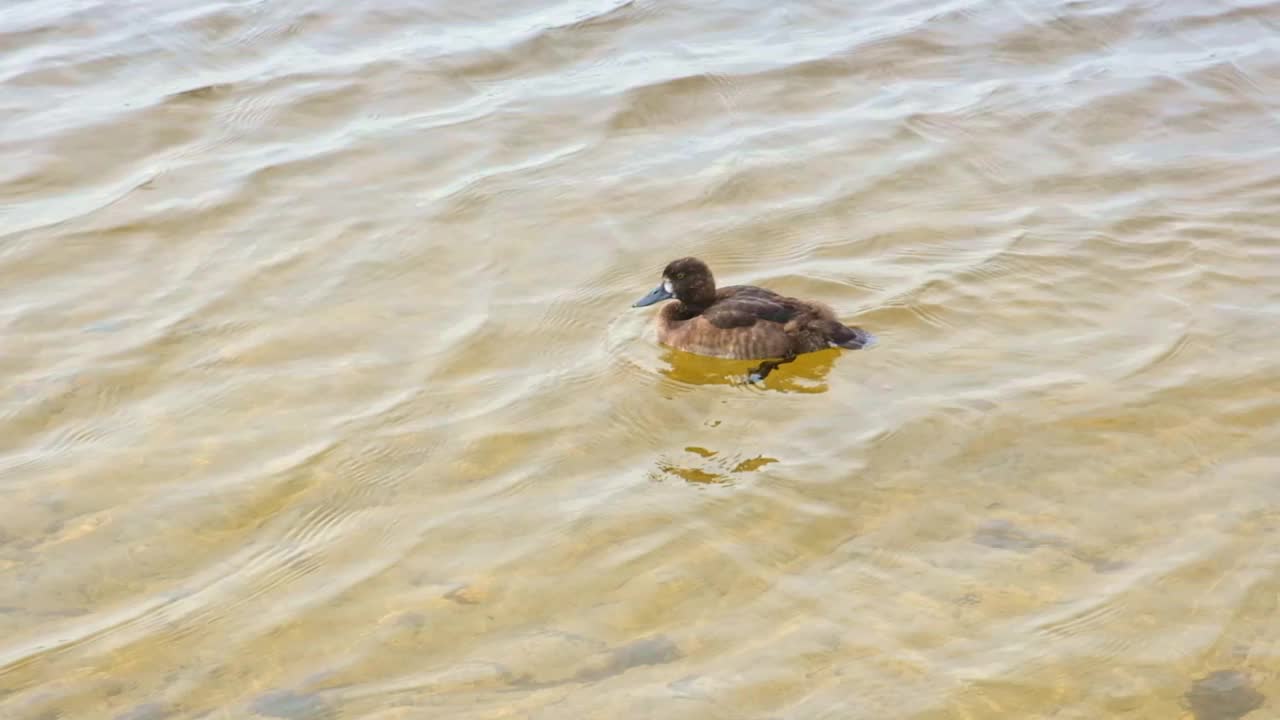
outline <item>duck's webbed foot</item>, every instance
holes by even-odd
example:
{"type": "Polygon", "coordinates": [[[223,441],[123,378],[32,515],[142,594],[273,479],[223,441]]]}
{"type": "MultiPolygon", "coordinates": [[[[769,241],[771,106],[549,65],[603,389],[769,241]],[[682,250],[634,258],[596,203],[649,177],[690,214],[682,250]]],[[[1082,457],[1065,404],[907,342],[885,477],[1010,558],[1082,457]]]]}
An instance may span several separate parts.
{"type": "Polygon", "coordinates": [[[753,384],[762,382],[771,372],[781,365],[795,360],[797,356],[795,353],[789,353],[781,359],[764,361],[758,366],[750,371],[748,375],[748,382],[753,384]]]}

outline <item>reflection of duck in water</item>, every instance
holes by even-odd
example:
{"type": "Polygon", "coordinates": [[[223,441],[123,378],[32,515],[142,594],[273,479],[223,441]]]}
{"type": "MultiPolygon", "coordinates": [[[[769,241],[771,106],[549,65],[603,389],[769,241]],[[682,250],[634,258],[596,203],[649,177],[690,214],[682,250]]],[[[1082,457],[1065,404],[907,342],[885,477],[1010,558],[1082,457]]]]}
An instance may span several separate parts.
{"type": "Polygon", "coordinates": [[[671,379],[686,385],[738,385],[745,374],[755,373],[751,380],[772,390],[789,393],[820,393],[828,391],[827,379],[839,354],[834,350],[803,354],[787,366],[788,372],[771,374],[764,381],[762,372],[756,366],[760,365],[760,361],[733,361],[697,355],[667,348],[660,357],[666,366],[661,368],[660,372],[671,379]]]}
{"type": "Polygon", "coordinates": [[[861,349],[872,342],[872,336],[859,328],[846,326],[837,320],[832,310],[821,303],[788,297],[754,286],[731,286],[717,289],[710,268],[698,258],[687,257],[673,261],[663,270],[663,282],[647,295],[634,303],[632,307],[642,307],[673,298],[679,302],[664,306],[656,318],[659,342],[673,348],[696,354],[722,358],[767,360],[754,369],[750,376],[753,381],[760,381],[781,364],[795,360],[799,355],[829,348],[861,349]]]}

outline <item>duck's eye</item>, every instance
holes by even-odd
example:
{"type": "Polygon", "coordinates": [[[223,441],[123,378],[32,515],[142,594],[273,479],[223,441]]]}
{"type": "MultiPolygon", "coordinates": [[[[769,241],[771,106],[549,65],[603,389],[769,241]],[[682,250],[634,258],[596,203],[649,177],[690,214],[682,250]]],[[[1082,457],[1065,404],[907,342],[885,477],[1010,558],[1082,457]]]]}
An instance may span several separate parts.
{"type": "Polygon", "coordinates": [[[684,279],[685,277],[685,273],[683,272],[679,272],[676,276],[677,279],[684,279]]]}

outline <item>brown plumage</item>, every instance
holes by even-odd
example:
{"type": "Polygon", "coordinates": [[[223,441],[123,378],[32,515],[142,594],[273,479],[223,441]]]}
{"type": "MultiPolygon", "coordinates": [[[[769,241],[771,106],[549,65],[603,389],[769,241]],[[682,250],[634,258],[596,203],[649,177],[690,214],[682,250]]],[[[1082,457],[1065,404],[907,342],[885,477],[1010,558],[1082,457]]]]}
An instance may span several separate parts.
{"type": "Polygon", "coordinates": [[[860,349],[870,342],[871,336],[860,328],[846,326],[837,320],[832,310],[821,303],[788,297],[754,286],[731,286],[717,289],[710,268],[698,258],[687,257],[670,262],[663,272],[663,283],[632,306],[638,307],[673,298],[679,301],[665,305],[656,317],[659,343],[699,355],[738,359],[793,358],[797,355],[833,347],[860,349]]]}

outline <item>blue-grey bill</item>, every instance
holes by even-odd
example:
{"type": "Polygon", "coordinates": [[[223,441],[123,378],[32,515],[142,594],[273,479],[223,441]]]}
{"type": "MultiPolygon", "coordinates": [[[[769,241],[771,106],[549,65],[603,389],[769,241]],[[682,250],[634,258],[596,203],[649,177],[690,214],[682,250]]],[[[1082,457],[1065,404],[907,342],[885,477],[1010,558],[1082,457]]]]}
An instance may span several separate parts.
{"type": "Polygon", "coordinates": [[[660,284],[645,296],[633,303],[632,307],[644,307],[674,297],[674,296],[665,289],[665,284],[660,284]]]}

